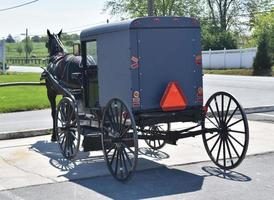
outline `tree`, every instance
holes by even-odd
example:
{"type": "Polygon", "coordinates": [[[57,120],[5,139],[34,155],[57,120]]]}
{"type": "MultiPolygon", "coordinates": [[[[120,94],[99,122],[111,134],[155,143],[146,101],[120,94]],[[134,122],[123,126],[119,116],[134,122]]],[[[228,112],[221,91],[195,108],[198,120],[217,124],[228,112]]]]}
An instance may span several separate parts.
{"type": "Polygon", "coordinates": [[[6,42],[9,43],[15,43],[15,41],[12,36],[10,33],[6,39],[6,42]]]}
{"type": "Polygon", "coordinates": [[[205,50],[210,50],[208,49],[215,50],[220,50],[225,48],[228,49],[236,49],[237,47],[237,39],[235,35],[231,32],[227,31],[217,32],[209,28],[210,29],[208,29],[204,27],[202,29],[202,49],[205,50]]]}
{"type": "Polygon", "coordinates": [[[271,10],[273,6],[271,3],[272,0],[248,0],[245,5],[248,13],[249,20],[248,25],[250,28],[251,30],[254,27],[256,18],[258,17],[256,17],[259,13],[263,13],[271,10]]]}
{"type": "Polygon", "coordinates": [[[24,39],[24,49],[26,53],[27,51],[28,56],[33,50],[33,44],[29,37],[27,39],[27,43],[24,39]]]}
{"type": "MultiPolygon", "coordinates": [[[[199,17],[202,12],[202,8],[201,3],[203,3],[199,0],[154,0],[154,15],[159,16],[182,16],[199,17]]],[[[122,17],[122,18],[137,17],[147,16],[147,0],[108,0],[105,5],[104,11],[109,11],[110,14],[122,17]]]]}
{"type": "Polygon", "coordinates": [[[36,43],[41,42],[41,38],[38,36],[33,36],[31,39],[31,41],[36,42],[36,43]]]}
{"type": "Polygon", "coordinates": [[[267,37],[267,41],[269,42],[268,47],[269,47],[269,51],[272,52],[272,57],[274,60],[274,8],[269,12],[261,13],[256,15],[256,17],[254,21],[254,26],[252,30],[253,31],[252,36],[255,41],[255,43],[259,43],[261,40],[263,34],[267,35],[264,37],[267,37]]]}
{"type": "Polygon", "coordinates": [[[23,51],[22,43],[20,42],[21,43],[17,43],[16,47],[16,51],[19,53],[20,57],[23,51]]]}
{"type": "Polygon", "coordinates": [[[268,38],[267,33],[262,33],[260,36],[259,41],[257,53],[253,64],[253,75],[264,76],[270,76],[271,74],[271,58],[269,50],[270,49],[268,45],[269,45],[269,41],[268,38]]]}

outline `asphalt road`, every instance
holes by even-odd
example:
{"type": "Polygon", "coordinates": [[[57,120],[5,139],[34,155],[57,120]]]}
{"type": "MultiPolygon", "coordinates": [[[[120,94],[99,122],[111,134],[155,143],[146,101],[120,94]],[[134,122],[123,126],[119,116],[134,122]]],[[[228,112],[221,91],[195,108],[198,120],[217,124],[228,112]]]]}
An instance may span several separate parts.
{"type": "Polygon", "coordinates": [[[254,107],[269,106],[269,105],[274,106],[274,77],[261,77],[241,76],[219,75],[205,75],[203,81],[204,79],[204,96],[205,102],[211,94],[217,91],[225,91],[235,96],[237,100],[241,103],[244,108],[254,107]]]}
{"type": "MultiPolygon", "coordinates": [[[[268,105],[274,106],[274,78],[270,77],[253,77],[235,76],[213,75],[204,75],[204,102],[215,92],[220,91],[226,91],[230,93],[235,96],[237,100],[241,103],[244,108],[257,107],[270,106],[268,105]]],[[[30,129],[45,128],[51,128],[51,121],[50,110],[43,110],[41,111],[36,111],[7,114],[0,114],[0,132],[15,131],[30,129]]],[[[260,116],[252,117],[252,119],[257,119],[262,120],[266,119],[271,118],[270,122],[273,122],[273,117],[271,116],[265,117],[267,116],[260,116]]]]}
{"type": "Polygon", "coordinates": [[[39,67],[23,66],[9,66],[9,68],[8,72],[26,72],[41,73],[43,70],[39,67]]]}
{"type": "Polygon", "coordinates": [[[0,192],[0,199],[5,200],[16,199],[20,200],[53,199],[70,199],[77,200],[104,199],[167,199],[212,200],[229,200],[233,199],[242,200],[254,200],[273,199],[274,193],[274,172],[273,168],[274,162],[274,153],[247,157],[241,165],[235,171],[223,171],[213,166],[211,162],[206,162],[168,167],[163,167],[136,172],[134,178],[126,183],[121,183],[116,181],[110,176],[105,176],[58,183],[40,185],[8,190],[0,192]]]}

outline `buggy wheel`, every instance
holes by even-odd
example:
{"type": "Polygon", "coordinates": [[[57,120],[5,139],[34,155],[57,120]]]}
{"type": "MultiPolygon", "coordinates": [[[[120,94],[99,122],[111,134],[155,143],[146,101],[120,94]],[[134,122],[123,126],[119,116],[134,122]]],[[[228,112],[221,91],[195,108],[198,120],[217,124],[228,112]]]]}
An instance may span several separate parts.
{"type": "MultiPolygon", "coordinates": [[[[167,124],[158,124],[152,125],[148,127],[148,132],[147,132],[144,130],[143,134],[146,136],[161,135],[163,134],[158,132],[161,131],[170,131],[170,123],[165,123],[167,124]]],[[[166,143],[165,140],[145,140],[146,143],[151,149],[156,150],[163,148],[166,143]]]]}
{"type": "Polygon", "coordinates": [[[60,150],[64,157],[68,159],[72,159],[75,157],[79,150],[80,138],[80,124],[77,109],[72,99],[68,97],[67,97],[62,98],[62,99],[58,105],[56,115],[56,128],[58,147],[59,145],[60,150]]]}
{"type": "Polygon", "coordinates": [[[121,100],[117,99],[112,99],[107,105],[104,111],[102,122],[102,144],[104,156],[109,170],[113,177],[120,181],[126,181],[132,174],[135,169],[137,164],[138,154],[138,143],[137,132],[135,122],[133,115],[131,111],[121,100]]]}
{"type": "Polygon", "coordinates": [[[218,131],[211,133],[202,132],[203,140],[205,148],[209,156],[214,163],[219,167],[226,170],[231,169],[237,167],[241,163],[245,156],[248,148],[249,134],[248,122],[246,116],[243,109],[236,99],[231,95],[225,92],[217,92],[210,97],[206,104],[207,112],[205,115],[205,118],[202,124],[202,128],[206,131],[206,129],[211,128],[217,128],[218,131]]]}

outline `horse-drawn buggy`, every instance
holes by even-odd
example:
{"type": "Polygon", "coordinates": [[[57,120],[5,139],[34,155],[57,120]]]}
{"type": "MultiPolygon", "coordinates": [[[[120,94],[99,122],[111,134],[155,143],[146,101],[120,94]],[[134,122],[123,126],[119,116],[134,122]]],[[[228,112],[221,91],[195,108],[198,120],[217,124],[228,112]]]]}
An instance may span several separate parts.
{"type": "Polygon", "coordinates": [[[181,17],[147,17],[114,24],[106,24],[81,31],[81,59],[72,65],[69,61],[77,60],[77,57],[63,53],[61,41],[59,39],[60,33],[56,35],[48,32],[49,38],[48,47],[51,53],[50,64],[43,74],[47,83],[49,99],[52,95],[52,91],[64,95],[56,109],[53,100],[54,137],[57,141],[64,157],[73,160],[82,144],[84,151],[103,150],[106,163],[111,174],[117,179],[123,181],[128,179],[136,167],[138,156],[138,139],[143,139],[149,147],[155,150],[162,148],[166,143],[175,145],[179,139],[201,135],[207,152],[212,161],[222,169],[231,169],[239,165],[245,156],[247,150],[249,134],[246,116],[241,106],[233,96],[225,92],[218,92],[212,95],[204,106],[203,101],[202,61],[199,23],[196,19],[181,17]],[[172,128],[179,123],[190,125],[179,130],[172,128]]]}

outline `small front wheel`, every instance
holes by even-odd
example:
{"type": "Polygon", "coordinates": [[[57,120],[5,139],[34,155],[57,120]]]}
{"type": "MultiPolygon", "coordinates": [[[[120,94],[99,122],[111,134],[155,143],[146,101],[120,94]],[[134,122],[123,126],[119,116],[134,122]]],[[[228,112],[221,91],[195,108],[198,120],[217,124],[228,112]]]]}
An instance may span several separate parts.
{"type": "Polygon", "coordinates": [[[77,109],[74,102],[71,98],[67,97],[63,97],[65,98],[62,98],[59,104],[58,104],[55,121],[56,125],[56,131],[57,141],[61,152],[65,158],[69,159],[69,160],[74,158],[77,154],[79,150],[80,138],[80,124],[77,109]]]}
{"type": "MultiPolygon", "coordinates": [[[[170,123],[165,123],[167,124],[158,124],[152,125],[147,128],[148,131],[144,131],[146,130],[146,126],[143,132],[144,135],[147,136],[151,136],[164,135],[163,133],[159,133],[159,131],[164,131],[169,132],[170,130],[170,123]]],[[[166,143],[165,140],[156,139],[152,140],[147,140],[149,139],[145,140],[146,143],[150,148],[154,150],[158,150],[162,148],[163,148],[166,143]]]]}
{"type": "Polygon", "coordinates": [[[207,111],[202,127],[204,131],[202,135],[205,148],[208,154],[211,159],[216,165],[222,169],[228,170],[237,167],[241,163],[245,156],[248,148],[249,137],[249,133],[248,122],[246,116],[242,107],[238,102],[231,94],[224,92],[217,92],[210,97],[206,104],[207,111]],[[205,129],[216,129],[216,131],[212,133],[207,133],[205,129]]]}
{"type": "Polygon", "coordinates": [[[120,181],[126,181],[132,174],[135,169],[137,164],[138,154],[138,143],[137,132],[135,122],[133,115],[131,111],[121,100],[117,99],[111,99],[105,108],[102,121],[102,144],[104,156],[109,170],[113,177],[120,181]]]}

